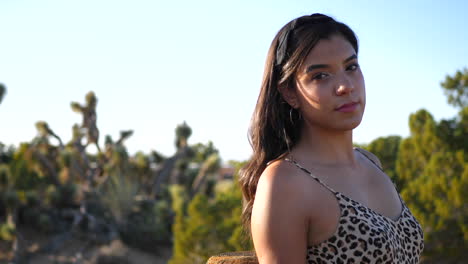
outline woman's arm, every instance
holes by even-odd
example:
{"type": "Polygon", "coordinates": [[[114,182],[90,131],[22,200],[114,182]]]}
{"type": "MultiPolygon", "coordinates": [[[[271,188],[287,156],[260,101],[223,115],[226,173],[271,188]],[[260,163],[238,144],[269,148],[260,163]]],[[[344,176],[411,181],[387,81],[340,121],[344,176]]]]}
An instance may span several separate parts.
{"type": "Polygon", "coordinates": [[[251,223],[252,235],[256,253],[260,264],[304,264],[306,260],[307,246],[307,234],[308,228],[307,213],[304,204],[306,200],[304,194],[304,185],[300,177],[295,177],[294,173],[291,173],[291,168],[283,162],[276,162],[267,167],[260,178],[258,184],[252,214],[252,219],[251,223]]]}

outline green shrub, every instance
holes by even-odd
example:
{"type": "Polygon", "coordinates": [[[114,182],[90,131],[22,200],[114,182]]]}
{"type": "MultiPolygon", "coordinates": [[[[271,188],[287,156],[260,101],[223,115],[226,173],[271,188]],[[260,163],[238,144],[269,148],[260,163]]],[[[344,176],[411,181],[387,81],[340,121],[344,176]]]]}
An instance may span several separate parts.
{"type": "Polygon", "coordinates": [[[169,263],[172,264],[196,263],[204,264],[210,256],[225,252],[251,250],[252,246],[249,240],[246,239],[242,229],[241,220],[242,200],[240,191],[237,186],[233,185],[232,188],[225,188],[228,190],[217,193],[214,199],[210,199],[205,195],[201,194],[197,194],[189,204],[188,209],[185,214],[181,207],[176,213],[176,220],[173,228],[174,232],[174,252],[173,257],[169,263]]]}
{"type": "Polygon", "coordinates": [[[119,231],[122,241],[128,245],[134,247],[154,253],[160,245],[166,245],[170,243],[171,235],[170,225],[171,221],[170,210],[168,203],[164,201],[155,202],[150,200],[143,200],[138,205],[136,209],[125,219],[124,223],[119,225],[119,231]]]}
{"type": "Polygon", "coordinates": [[[15,238],[15,232],[16,230],[14,224],[10,223],[0,223],[0,241],[13,241],[15,238]]]}

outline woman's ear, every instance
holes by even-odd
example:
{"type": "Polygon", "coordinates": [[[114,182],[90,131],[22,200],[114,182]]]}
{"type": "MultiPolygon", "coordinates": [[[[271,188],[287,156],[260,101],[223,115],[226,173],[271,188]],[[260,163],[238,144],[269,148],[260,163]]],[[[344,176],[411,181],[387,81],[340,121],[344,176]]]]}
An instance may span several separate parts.
{"type": "Polygon", "coordinates": [[[297,97],[296,90],[292,88],[286,87],[282,87],[278,89],[283,98],[291,107],[295,109],[299,108],[299,102],[297,97]]]}

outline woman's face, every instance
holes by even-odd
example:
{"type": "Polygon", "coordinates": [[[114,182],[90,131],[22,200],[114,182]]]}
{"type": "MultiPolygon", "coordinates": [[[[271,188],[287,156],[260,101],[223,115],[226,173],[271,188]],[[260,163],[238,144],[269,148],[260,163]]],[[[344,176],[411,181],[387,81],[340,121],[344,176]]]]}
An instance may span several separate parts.
{"type": "Polygon", "coordinates": [[[296,76],[296,86],[292,96],[293,102],[292,106],[300,110],[305,121],[305,126],[317,126],[329,130],[351,130],[358,126],[361,122],[365,106],[365,86],[363,76],[359,66],[356,52],[350,43],[343,37],[339,35],[334,35],[327,39],[321,39],[310,52],[305,60],[302,67],[300,67],[296,76]]]}

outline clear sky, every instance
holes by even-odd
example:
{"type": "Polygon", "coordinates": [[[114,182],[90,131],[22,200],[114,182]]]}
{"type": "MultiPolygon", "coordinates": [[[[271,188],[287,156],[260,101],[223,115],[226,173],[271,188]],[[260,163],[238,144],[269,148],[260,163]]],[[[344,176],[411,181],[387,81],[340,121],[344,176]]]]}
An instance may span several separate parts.
{"type": "Polygon", "coordinates": [[[213,141],[224,159],[245,160],[251,155],[247,137],[247,129],[257,98],[267,50],[274,36],[281,26],[298,16],[319,12],[325,13],[349,25],[356,33],[360,41],[359,61],[366,80],[367,104],[363,121],[354,134],[355,143],[367,143],[380,136],[396,135],[409,136],[408,116],[422,107],[431,112],[437,120],[455,116],[457,111],[446,103],[440,84],[446,75],[468,66],[468,1],[247,1],[168,1],[24,0],[0,0],[0,82],[6,85],[8,92],[0,107],[0,143],[13,144],[30,140],[36,135],[35,122],[41,120],[47,121],[52,129],[66,141],[70,140],[72,124],[81,122],[81,117],[70,109],[70,101],[84,102],[84,96],[89,91],[94,91],[98,98],[98,125],[101,135],[101,145],[107,133],[117,139],[120,130],[133,129],[135,134],[127,141],[129,152],[157,150],[169,156],[174,152],[174,132],[176,125],[186,121],[193,131],[190,143],[213,141]]]}

